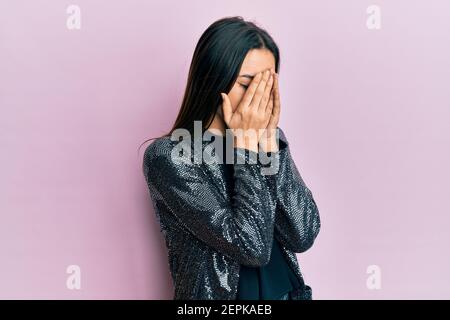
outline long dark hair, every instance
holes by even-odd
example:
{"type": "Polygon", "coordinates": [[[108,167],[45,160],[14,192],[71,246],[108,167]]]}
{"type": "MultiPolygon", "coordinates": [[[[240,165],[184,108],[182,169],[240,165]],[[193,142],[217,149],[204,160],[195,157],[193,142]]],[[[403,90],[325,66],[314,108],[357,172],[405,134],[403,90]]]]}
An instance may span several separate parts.
{"type": "MultiPolygon", "coordinates": [[[[193,133],[194,121],[202,121],[203,130],[208,129],[216,113],[222,102],[220,92],[228,93],[232,88],[237,78],[243,62],[248,52],[253,49],[267,49],[272,52],[275,59],[275,73],[279,71],[280,60],[278,47],[268,32],[250,21],[246,21],[240,16],[221,18],[211,24],[200,37],[195,49],[189,71],[187,83],[181,107],[177,117],[170,131],[159,137],[170,136],[175,129],[184,128],[193,133]]],[[[146,139],[140,146],[146,142],[157,138],[146,139]]]]}

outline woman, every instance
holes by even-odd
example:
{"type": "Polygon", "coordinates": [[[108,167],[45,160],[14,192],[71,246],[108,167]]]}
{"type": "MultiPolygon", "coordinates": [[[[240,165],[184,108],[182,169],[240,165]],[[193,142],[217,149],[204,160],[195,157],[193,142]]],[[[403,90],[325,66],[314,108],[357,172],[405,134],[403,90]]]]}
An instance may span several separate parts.
{"type": "Polygon", "coordinates": [[[302,179],[292,159],[285,134],[278,126],[280,111],[280,101],[278,84],[279,52],[276,44],[267,32],[251,22],[244,21],[240,16],[217,20],[203,33],[195,49],[181,109],[171,130],[148,146],[144,154],[143,169],[158,220],[168,248],[169,265],[175,288],[174,299],[223,299],[227,300],[312,299],[311,288],[304,282],[295,254],[311,248],[320,228],[319,212],[311,192],[302,179]],[[222,161],[225,153],[233,155],[233,162],[222,161]],[[216,161],[205,161],[204,155],[211,155],[216,161]],[[209,136],[213,143],[204,139],[209,136]]]}

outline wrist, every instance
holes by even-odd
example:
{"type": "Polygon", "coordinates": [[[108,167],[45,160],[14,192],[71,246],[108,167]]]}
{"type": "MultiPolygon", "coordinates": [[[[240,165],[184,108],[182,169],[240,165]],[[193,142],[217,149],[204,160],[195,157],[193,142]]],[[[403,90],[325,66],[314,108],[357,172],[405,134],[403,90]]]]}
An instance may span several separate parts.
{"type": "Polygon", "coordinates": [[[245,136],[242,138],[234,137],[234,147],[236,148],[240,148],[247,149],[253,151],[257,153],[258,151],[258,139],[253,137],[245,137],[245,136]]]}

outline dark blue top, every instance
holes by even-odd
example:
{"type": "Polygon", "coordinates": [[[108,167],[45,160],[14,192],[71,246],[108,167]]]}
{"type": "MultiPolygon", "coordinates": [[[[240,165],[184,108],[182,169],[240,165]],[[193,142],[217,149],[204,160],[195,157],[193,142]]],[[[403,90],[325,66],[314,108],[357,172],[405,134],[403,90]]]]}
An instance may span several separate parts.
{"type": "MultiPolygon", "coordinates": [[[[239,276],[238,291],[236,300],[276,300],[285,294],[301,286],[297,276],[288,264],[278,241],[274,237],[270,260],[268,264],[260,267],[252,267],[241,265],[239,276]]],[[[224,163],[226,182],[232,186],[234,185],[233,174],[233,164],[228,164],[224,163]]],[[[226,146],[223,142],[222,156],[225,154],[226,146]]]]}
{"type": "Polygon", "coordinates": [[[274,239],[270,260],[268,264],[260,267],[252,267],[241,265],[238,288],[237,300],[268,300],[266,299],[276,300],[285,294],[300,286],[298,278],[289,265],[288,265],[279,245],[278,241],[274,239]]]}

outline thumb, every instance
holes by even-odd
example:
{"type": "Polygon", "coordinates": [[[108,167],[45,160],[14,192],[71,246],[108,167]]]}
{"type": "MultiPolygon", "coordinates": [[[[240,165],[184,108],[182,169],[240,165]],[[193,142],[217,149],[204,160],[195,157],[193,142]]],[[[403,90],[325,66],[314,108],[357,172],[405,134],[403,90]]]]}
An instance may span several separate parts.
{"type": "Polygon", "coordinates": [[[232,108],[231,103],[229,98],[225,93],[221,93],[222,99],[222,108],[224,120],[227,125],[228,125],[231,119],[232,115],[232,108]]]}

